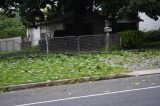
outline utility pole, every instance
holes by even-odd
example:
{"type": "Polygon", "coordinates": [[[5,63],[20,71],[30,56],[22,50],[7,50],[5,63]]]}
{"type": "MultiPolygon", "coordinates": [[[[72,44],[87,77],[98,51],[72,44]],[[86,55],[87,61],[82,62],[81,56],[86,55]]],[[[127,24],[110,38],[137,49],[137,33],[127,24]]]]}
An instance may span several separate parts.
{"type": "Polygon", "coordinates": [[[48,55],[49,53],[49,44],[48,35],[47,22],[47,17],[45,17],[46,25],[46,33],[45,37],[46,43],[46,51],[48,55]]]}

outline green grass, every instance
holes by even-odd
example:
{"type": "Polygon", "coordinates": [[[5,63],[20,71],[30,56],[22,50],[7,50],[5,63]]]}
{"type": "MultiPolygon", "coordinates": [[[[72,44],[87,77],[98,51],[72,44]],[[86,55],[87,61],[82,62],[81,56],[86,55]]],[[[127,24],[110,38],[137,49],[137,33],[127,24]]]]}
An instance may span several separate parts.
{"type": "Polygon", "coordinates": [[[14,53],[16,52],[12,52],[2,51],[4,52],[0,51],[0,55],[4,55],[14,53]]]}
{"type": "MultiPolygon", "coordinates": [[[[128,71],[128,69],[126,69],[121,66],[111,65],[112,64],[106,62],[105,59],[113,56],[113,57],[118,55],[120,58],[118,57],[122,63],[123,65],[123,61],[131,61],[131,58],[133,54],[138,56],[145,57],[155,55],[159,55],[160,57],[160,50],[133,50],[129,51],[113,51],[102,53],[86,53],[78,55],[69,55],[71,56],[60,54],[51,54],[47,56],[43,55],[44,56],[32,57],[27,57],[16,59],[12,58],[10,59],[4,59],[0,60],[0,88],[2,88],[5,86],[19,84],[29,83],[45,81],[51,81],[64,79],[73,78],[78,78],[86,76],[87,76],[110,75],[123,73],[128,71]]],[[[133,60],[133,64],[135,60],[133,60]]]]}
{"type": "Polygon", "coordinates": [[[100,54],[82,54],[79,56],[70,56],[59,54],[50,54],[52,55],[35,58],[27,58],[19,59],[1,60],[0,63],[0,86],[6,86],[15,84],[19,84],[35,82],[48,81],[63,79],[72,78],[78,78],[86,76],[109,75],[110,74],[119,74],[123,72],[124,72],[128,71],[122,67],[112,66],[104,62],[99,60],[101,56],[100,54]]]}

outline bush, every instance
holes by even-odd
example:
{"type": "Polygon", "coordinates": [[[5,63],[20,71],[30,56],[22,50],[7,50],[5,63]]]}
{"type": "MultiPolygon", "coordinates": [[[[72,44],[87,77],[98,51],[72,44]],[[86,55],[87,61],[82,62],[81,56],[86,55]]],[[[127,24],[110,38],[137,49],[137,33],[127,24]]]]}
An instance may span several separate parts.
{"type": "Polygon", "coordinates": [[[143,34],[144,36],[144,33],[140,31],[136,30],[127,30],[119,33],[121,37],[121,45],[123,49],[136,49],[142,47],[144,39],[143,34]]]}
{"type": "Polygon", "coordinates": [[[145,32],[144,35],[144,42],[148,43],[155,42],[159,42],[160,40],[160,30],[155,30],[157,31],[153,31],[145,32]]]}
{"type": "Polygon", "coordinates": [[[17,37],[21,36],[22,38],[25,37],[25,29],[17,29],[10,28],[0,31],[0,39],[8,38],[17,37]]]}
{"type": "Polygon", "coordinates": [[[160,48],[160,42],[147,42],[146,44],[145,42],[143,48],[148,48],[146,49],[155,48],[160,48]]]}

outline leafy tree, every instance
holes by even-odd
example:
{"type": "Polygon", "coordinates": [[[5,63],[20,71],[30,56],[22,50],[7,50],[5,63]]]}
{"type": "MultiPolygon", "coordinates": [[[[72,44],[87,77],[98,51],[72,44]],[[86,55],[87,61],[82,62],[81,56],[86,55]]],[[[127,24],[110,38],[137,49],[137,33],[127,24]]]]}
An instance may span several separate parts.
{"type": "Polygon", "coordinates": [[[141,12],[145,12],[149,17],[154,19],[157,20],[158,20],[158,16],[160,16],[160,0],[130,0],[129,7],[128,8],[132,11],[137,12],[137,11],[141,12]]]}
{"type": "Polygon", "coordinates": [[[158,16],[160,16],[160,1],[158,0],[113,0],[115,1],[111,0],[96,0],[98,1],[98,5],[102,8],[102,14],[109,18],[115,19],[117,18],[121,18],[125,16],[131,18],[137,18],[135,17],[138,12],[144,12],[150,17],[156,20],[158,19],[158,16]]]}
{"type": "Polygon", "coordinates": [[[23,25],[21,21],[20,22],[18,18],[7,18],[6,16],[2,15],[0,15],[0,21],[1,19],[0,24],[0,38],[7,38],[20,36],[24,37],[25,35],[25,30],[23,25]]]}
{"type": "Polygon", "coordinates": [[[44,21],[45,19],[45,14],[41,10],[45,8],[46,8],[47,4],[51,6],[51,8],[48,8],[48,18],[46,19],[51,19],[60,16],[65,13],[70,12],[74,12],[77,20],[82,20],[85,15],[87,11],[94,12],[96,12],[102,15],[103,15],[112,22],[116,21],[117,18],[129,17],[130,18],[138,18],[137,16],[137,12],[140,11],[140,12],[144,12],[150,17],[156,20],[157,20],[159,15],[160,15],[160,1],[158,0],[1,0],[0,3],[0,8],[2,8],[6,11],[3,12],[9,16],[14,16],[15,11],[19,11],[25,25],[31,26],[44,21]]]}

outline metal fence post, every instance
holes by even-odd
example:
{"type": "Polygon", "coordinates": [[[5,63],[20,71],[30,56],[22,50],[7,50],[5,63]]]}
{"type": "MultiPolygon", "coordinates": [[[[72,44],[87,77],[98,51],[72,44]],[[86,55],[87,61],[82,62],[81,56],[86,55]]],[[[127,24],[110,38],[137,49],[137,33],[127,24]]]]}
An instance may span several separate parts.
{"type": "Polygon", "coordinates": [[[46,37],[46,51],[48,55],[49,53],[49,43],[47,33],[45,39],[46,37]]]}
{"type": "Polygon", "coordinates": [[[120,47],[122,47],[122,39],[120,35],[120,47]]]}
{"type": "Polygon", "coordinates": [[[2,45],[0,40],[0,51],[2,51],[2,49],[1,45],[2,45]]]}
{"type": "Polygon", "coordinates": [[[7,43],[8,43],[6,39],[6,52],[8,50],[7,47],[7,43]]]}
{"type": "Polygon", "coordinates": [[[78,55],[80,52],[80,43],[79,38],[81,37],[77,37],[77,47],[78,55]]]}
{"type": "Polygon", "coordinates": [[[13,39],[13,51],[17,51],[15,49],[14,43],[15,41],[13,39]]]}
{"type": "Polygon", "coordinates": [[[109,33],[105,33],[105,47],[107,51],[109,47],[109,33]]]}

